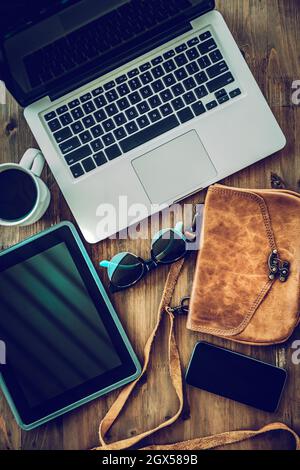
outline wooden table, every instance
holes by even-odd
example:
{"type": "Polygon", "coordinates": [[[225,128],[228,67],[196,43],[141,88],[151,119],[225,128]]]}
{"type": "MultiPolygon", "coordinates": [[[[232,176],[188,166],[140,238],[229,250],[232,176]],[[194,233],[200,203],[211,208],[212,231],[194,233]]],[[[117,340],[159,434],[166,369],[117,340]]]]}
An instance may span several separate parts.
{"type": "MultiPolygon", "coordinates": [[[[298,0],[217,0],[217,6],[223,14],[249,65],[268,100],[287,137],[287,147],[281,152],[227,179],[224,183],[239,187],[264,188],[270,187],[270,175],[272,171],[281,175],[292,190],[299,190],[300,170],[300,107],[292,104],[292,82],[300,78],[300,5],[298,0]]],[[[258,348],[235,344],[186,331],[186,318],[177,318],[176,323],[176,334],[179,344],[183,368],[186,368],[193,347],[199,339],[207,340],[286,368],[289,373],[289,380],[278,412],[274,415],[258,411],[228,400],[194,389],[187,389],[187,402],[191,412],[190,419],[181,419],[169,429],[158,433],[143,444],[174,442],[235,429],[258,428],[271,421],[284,421],[300,433],[300,366],[293,365],[291,359],[292,352],[291,345],[295,339],[300,339],[300,329],[296,331],[287,344],[278,347],[258,348]]],[[[98,444],[97,435],[99,421],[119,393],[114,392],[31,432],[23,432],[18,428],[2,395],[0,395],[0,413],[6,420],[10,438],[10,447],[17,449],[88,449],[98,444]]],[[[151,372],[147,380],[133,396],[132,401],[110,432],[109,439],[114,440],[132,435],[155,425],[174,413],[177,403],[168,376],[166,349],[166,334],[161,333],[156,341],[151,372]]],[[[113,303],[141,360],[143,347],[155,321],[157,309],[168,269],[162,268],[152,273],[135,288],[113,296],[113,303]]],[[[36,145],[21,110],[13,99],[9,98],[6,106],[0,107],[0,162],[17,161],[28,147],[36,145]]],[[[44,218],[33,226],[25,228],[0,228],[0,250],[7,247],[62,220],[74,220],[48,167],[44,173],[44,179],[50,188],[52,196],[51,206],[44,218]]],[[[121,250],[128,249],[144,257],[149,254],[150,240],[128,241],[115,241],[109,240],[94,246],[86,245],[95,265],[100,258],[110,257],[121,250]]],[[[289,437],[279,432],[231,447],[237,449],[273,449],[290,448],[292,443],[289,437]]],[[[195,254],[187,261],[177,287],[174,302],[189,293],[191,288],[195,263],[195,254]]],[[[202,202],[205,194],[201,192],[186,202],[202,202]]],[[[106,273],[98,271],[102,281],[107,284],[106,273]]]]}

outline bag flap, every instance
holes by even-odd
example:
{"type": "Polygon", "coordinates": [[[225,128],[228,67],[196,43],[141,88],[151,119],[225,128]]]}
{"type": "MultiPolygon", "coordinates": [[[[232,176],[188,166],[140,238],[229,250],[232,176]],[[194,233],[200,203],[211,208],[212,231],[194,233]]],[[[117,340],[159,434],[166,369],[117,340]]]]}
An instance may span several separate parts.
{"type": "Polygon", "coordinates": [[[269,255],[276,247],[274,236],[267,207],[263,197],[251,192],[215,185],[209,189],[205,205],[202,244],[197,262],[187,326],[190,329],[220,336],[232,336],[241,333],[246,327],[274,282],[269,279],[269,272],[267,263],[269,255]]]}

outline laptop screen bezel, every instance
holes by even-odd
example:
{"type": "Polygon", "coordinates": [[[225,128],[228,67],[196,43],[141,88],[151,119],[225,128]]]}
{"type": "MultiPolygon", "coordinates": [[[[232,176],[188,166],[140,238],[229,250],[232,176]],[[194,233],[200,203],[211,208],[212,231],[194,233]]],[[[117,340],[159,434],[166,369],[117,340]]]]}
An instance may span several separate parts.
{"type": "MultiPolygon", "coordinates": [[[[29,92],[25,92],[15,80],[9,68],[9,61],[5,54],[5,39],[3,35],[0,36],[0,80],[5,82],[6,87],[21,106],[25,107],[46,96],[50,96],[50,99],[54,99],[67,93],[101,76],[146,52],[152,48],[156,47],[157,41],[164,42],[170,37],[172,31],[174,36],[178,31],[178,35],[184,31],[180,27],[188,26],[191,20],[208,12],[215,8],[215,0],[204,0],[204,3],[192,7],[185,16],[181,18],[177,25],[166,23],[163,30],[157,30],[157,34],[153,34],[149,43],[149,38],[143,42],[142,39],[138,45],[119,54],[117,52],[108,61],[104,63],[99,72],[100,65],[96,66],[85,71],[84,66],[77,73],[66,76],[64,80],[53,81],[44,87],[39,87],[29,92]],[[96,77],[94,70],[97,70],[96,77]]],[[[37,22],[36,17],[33,23],[37,22]]],[[[45,19],[44,15],[41,20],[45,19]]]]}

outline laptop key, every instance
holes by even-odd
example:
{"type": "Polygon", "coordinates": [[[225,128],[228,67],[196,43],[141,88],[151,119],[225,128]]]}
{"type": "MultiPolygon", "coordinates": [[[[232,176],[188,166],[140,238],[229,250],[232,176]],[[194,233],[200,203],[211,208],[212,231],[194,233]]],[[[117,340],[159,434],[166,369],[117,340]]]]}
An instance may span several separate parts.
{"type": "Polygon", "coordinates": [[[153,78],[150,72],[149,71],[144,73],[140,76],[141,82],[142,80],[143,85],[147,85],[147,84],[152,82],[153,80],[153,78]]]}
{"type": "Polygon", "coordinates": [[[176,127],[180,124],[176,116],[173,115],[159,121],[151,126],[145,128],[132,136],[130,136],[120,142],[120,145],[124,153],[129,151],[159,136],[176,127]]]}
{"type": "Polygon", "coordinates": [[[194,90],[198,98],[199,99],[200,99],[208,95],[208,93],[204,85],[203,85],[199,87],[194,90]]]}
{"type": "Polygon", "coordinates": [[[98,87],[92,91],[92,95],[95,97],[96,97],[103,93],[104,91],[103,87],[98,87]]]}
{"type": "Polygon", "coordinates": [[[120,96],[122,97],[130,93],[130,90],[127,84],[125,83],[117,87],[117,90],[120,96]]]}
{"type": "Polygon", "coordinates": [[[160,97],[164,103],[169,101],[174,98],[173,97],[173,96],[170,90],[168,89],[166,90],[165,90],[160,93],[160,97]]]}
{"type": "Polygon", "coordinates": [[[174,72],[177,79],[179,81],[186,79],[188,76],[186,71],[184,67],[181,67],[181,68],[177,70],[174,72]]]}
{"type": "Polygon", "coordinates": [[[127,76],[124,74],[122,75],[116,79],[116,83],[119,84],[123,83],[127,80],[127,76]]]}
{"type": "Polygon", "coordinates": [[[90,93],[85,93],[87,94],[82,95],[80,98],[81,103],[83,103],[92,99],[92,97],[90,93]]]}
{"type": "Polygon", "coordinates": [[[140,71],[143,72],[150,69],[151,68],[151,64],[152,63],[148,62],[146,63],[141,66],[140,67],[140,71]]]}
{"type": "Polygon", "coordinates": [[[185,123],[194,118],[194,114],[192,112],[190,108],[186,107],[177,113],[177,115],[181,123],[185,123]]]}
{"type": "Polygon", "coordinates": [[[93,156],[95,162],[97,166],[100,166],[108,162],[103,151],[101,151],[94,155],[93,156]]]}
{"type": "Polygon", "coordinates": [[[237,96],[241,95],[241,90],[238,88],[236,89],[231,92],[230,93],[230,97],[233,98],[237,97],[237,96]]]}
{"type": "Polygon", "coordinates": [[[139,76],[139,69],[137,68],[134,69],[128,72],[128,78],[132,78],[137,76],[138,74],[139,76]]]}
{"type": "Polygon", "coordinates": [[[193,110],[196,116],[199,116],[205,113],[206,111],[206,110],[202,102],[200,101],[198,102],[193,104],[192,107],[193,110]]]}
{"type": "Polygon", "coordinates": [[[141,89],[140,88],[140,93],[144,99],[145,99],[153,95],[153,91],[151,89],[149,85],[146,86],[141,89]]]}
{"type": "Polygon", "coordinates": [[[130,104],[127,98],[125,97],[123,98],[122,98],[116,102],[116,103],[121,111],[122,111],[128,108],[129,106],[130,108],[130,104]]]}
{"type": "Polygon", "coordinates": [[[80,141],[77,136],[72,138],[66,141],[59,145],[60,149],[63,155],[64,154],[69,153],[77,148],[81,145],[80,141]]]}
{"type": "Polygon", "coordinates": [[[222,89],[220,90],[215,93],[215,97],[218,99],[227,94],[227,91],[224,89],[222,89]]]}
{"type": "Polygon", "coordinates": [[[126,123],[127,121],[126,117],[125,117],[124,113],[119,113],[118,115],[114,116],[114,120],[117,126],[120,126],[126,123]]]}
{"type": "Polygon", "coordinates": [[[199,72],[201,73],[197,73],[194,78],[196,79],[198,85],[200,85],[204,83],[208,80],[208,78],[205,72],[199,72]]]}
{"type": "Polygon", "coordinates": [[[150,122],[148,118],[146,117],[148,116],[142,116],[137,119],[137,122],[140,128],[142,129],[147,126],[150,125],[150,122]]]}
{"type": "Polygon", "coordinates": [[[179,96],[185,92],[185,91],[182,85],[181,84],[177,84],[173,86],[172,85],[171,89],[173,93],[176,97],[179,96]]]}
{"type": "Polygon", "coordinates": [[[81,164],[86,172],[89,172],[95,169],[96,167],[96,166],[92,158],[90,157],[82,161],[81,164]]]}
{"type": "Polygon", "coordinates": [[[171,73],[169,74],[164,77],[163,76],[163,81],[166,86],[171,86],[175,84],[176,82],[174,75],[171,73]]]}
{"type": "Polygon", "coordinates": [[[151,122],[155,122],[159,120],[162,117],[159,111],[160,110],[155,110],[151,111],[148,115],[151,121],[151,122]]]}
{"type": "Polygon", "coordinates": [[[125,111],[125,113],[126,115],[129,120],[135,119],[138,115],[138,114],[135,108],[133,107],[132,107],[125,111]]]}
{"type": "Polygon", "coordinates": [[[103,142],[105,146],[109,146],[113,144],[114,142],[115,144],[115,139],[112,133],[110,133],[106,134],[106,135],[102,137],[103,142]]]}
{"type": "Polygon", "coordinates": [[[222,61],[217,64],[210,67],[206,70],[206,72],[210,78],[214,78],[217,76],[222,74],[228,70],[228,67],[225,61],[222,61]]]}
{"type": "Polygon", "coordinates": [[[106,120],[107,116],[104,110],[102,109],[100,109],[100,110],[94,113],[94,116],[97,122],[102,122],[105,118],[106,120]]]}
{"type": "Polygon", "coordinates": [[[48,121],[54,119],[56,117],[56,113],[57,112],[54,111],[50,112],[45,115],[44,116],[45,120],[48,121]]]}
{"type": "Polygon", "coordinates": [[[150,109],[149,104],[145,101],[142,102],[137,105],[137,108],[140,114],[143,114],[149,111],[150,111],[150,109]]]}
{"type": "Polygon", "coordinates": [[[80,134],[79,133],[79,137],[82,143],[86,143],[92,140],[92,136],[90,132],[89,131],[85,131],[80,134]]]}
{"type": "Polygon", "coordinates": [[[212,80],[206,84],[211,94],[219,89],[224,87],[229,84],[234,82],[235,80],[233,76],[230,72],[229,72],[212,80]]]}
{"type": "Polygon", "coordinates": [[[105,149],[105,153],[108,159],[111,160],[112,160],[122,155],[122,153],[118,145],[116,144],[112,146],[105,149]]]}
{"type": "Polygon", "coordinates": [[[92,128],[91,127],[91,132],[94,138],[96,138],[102,135],[103,135],[104,132],[100,124],[97,125],[92,128]]]}
{"type": "Polygon", "coordinates": [[[95,140],[90,144],[91,146],[93,151],[96,152],[102,150],[103,148],[104,147],[102,142],[100,138],[99,138],[95,140]]]}
{"type": "Polygon", "coordinates": [[[201,41],[207,40],[207,39],[211,37],[211,33],[209,31],[205,31],[207,32],[202,33],[199,37],[201,41]]]}
{"type": "Polygon", "coordinates": [[[195,80],[191,77],[183,81],[183,84],[186,90],[187,91],[188,91],[196,87],[197,86],[195,80]]]}
{"type": "Polygon", "coordinates": [[[197,100],[195,94],[194,95],[193,91],[189,91],[189,92],[183,95],[183,98],[186,104],[188,105],[193,103],[197,100]]]}
{"type": "Polygon", "coordinates": [[[155,79],[157,79],[165,75],[165,73],[161,65],[158,65],[158,66],[152,69],[152,73],[155,79]]]}
{"type": "Polygon", "coordinates": [[[102,123],[103,129],[106,131],[104,132],[108,132],[112,130],[116,127],[112,119],[109,119],[105,121],[102,123]]]}
{"type": "Polygon", "coordinates": [[[59,114],[60,115],[65,113],[68,112],[68,107],[65,105],[63,105],[56,109],[57,114],[59,114]]]}
{"type": "Polygon", "coordinates": [[[176,57],[175,56],[175,61],[178,67],[180,67],[186,65],[188,62],[188,60],[185,54],[183,53],[181,54],[176,57]]]}
{"type": "Polygon", "coordinates": [[[193,47],[193,48],[187,51],[186,54],[190,61],[192,61],[198,58],[199,57],[199,53],[196,47],[193,47]]]}
{"type": "Polygon", "coordinates": [[[151,84],[152,88],[154,92],[154,93],[158,93],[164,89],[165,87],[161,79],[159,79],[157,80],[151,84]]]}
{"type": "Polygon", "coordinates": [[[185,106],[183,101],[181,97],[174,99],[171,103],[173,107],[175,110],[176,111],[177,111],[184,107],[185,106]]]}
{"type": "Polygon", "coordinates": [[[69,108],[72,109],[80,105],[80,101],[77,99],[73,100],[68,103],[69,108]]]}
{"type": "Polygon", "coordinates": [[[71,125],[72,130],[74,134],[78,134],[78,133],[83,131],[84,129],[82,123],[79,121],[76,122],[72,124],[71,125]]]}
{"type": "Polygon", "coordinates": [[[159,56],[157,57],[151,61],[152,65],[154,66],[163,62],[163,57],[161,56],[159,56]]]}
{"type": "Polygon", "coordinates": [[[216,51],[211,52],[209,55],[210,58],[213,63],[215,63],[223,59],[223,57],[220,51],[218,50],[214,50],[216,51]]]}
{"type": "Polygon", "coordinates": [[[175,49],[176,53],[178,53],[178,54],[186,50],[187,49],[187,45],[186,44],[182,44],[178,46],[175,49]]]}
{"type": "Polygon", "coordinates": [[[90,114],[92,112],[96,110],[94,103],[91,101],[88,102],[82,105],[84,111],[86,114],[90,114]]]}
{"type": "Polygon", "coordinates": [[[165,117],[173,113],[172,106],[171,108],[170,104],[167,103],[165,104],[159,108],[161,113],[163,117],[165,117]]]}
{"type": "Polygon", "coordinates": [[[130,87],[132,91],[134,91],[140,88],[142,85],[138,77],[132,79],[128,82],[130,87]]]}
{"type": "Polygon", "coordinates": [[[162,103],[162,102],[159,96],[157,95],[154,96],[150,98],[149,99],[149,103],[152,109],[153,109],[163,104],[162,103]]]}
{"type": "Polygon", "coordinates": [[[211,65],[211,61],[207,55],[204,56],[198,59],[198,63],[201,69],[205,69],[211,65]]]}
{"type": "Polygon", "coordinates": [[[194,75],[195,73],[199,72],[199,66],[198,66],[196,61],[194,61],[189,64],[188,64],[186,68],[188,72],[190,75],[194,75]]]}
{"type": "Polygon", "coordinates": [[[106,104],[107,106],[107,101],[104,95],[101,95],[95,99],[94,102],[96,106],[98,109],[104,107],[106,104]]]}
{"type": "Polygon", "coordinates": [[[69,138],[72,137],[72,133],[69,127],[67,127],[60,130],[53,134],[53,136],[58,144],[69,138]]]}
{"type": "Polygon", "coordinates": [[[199,45],[198,48],[202,56],[208,53],[217,48],[217,45],[215,41],[212,38],[208,40],[199,45]]]}
{"type": "Polygon", "coordinates": [[[175,51],[174,50],[170,50],[163,54],[164,59],[168,59],[174,56],[175,55],[175,51]]]}
{"type": "Polygon", "coordinates": [[[187,42],[187,45],[190,47],[197,45],[199,43],[199,39],[196,37],[194,38],[193,38],[187,42]]]}
{"type": "Polygon", "coordinates": [[[138,128],[135,122],[133,121],[125,125],[126,131],[127,129],[128,134],[132,134],[136,132],[137,130],[138,132],[138,128]]]}
{"type": "Polygon", "coordinates": [[[171,59],[169,60],[164,63],[163,64],[163,68],[164,68],[166,73],[168,73],[174,71],[176,69],[176,65],[173,59],[171,59]]]}
{"type": "Polygon", "coordinates": [[[70,114],[71,113],[66,113],[60,116],[60,120],[62,125],[65,126],[69,125],[73,120],[70,114]]]}
{"type": "Polygon", "coordinates": [[[68,165],[73,165],[71,164],[76,163],[81,160],[85,158],[90,155],[92,154],[91,149],[89,145],[85,145],[74,151],[68,154],[64,157],[68,165]]]}
{"type": "Polygon", "coordinates": [[[77,178],[83,175],[84,174],[84,170],[83,170],[81,165],[79,164],[81,163],[78,163],[70,167],[70,169],[72,173],[74,178],[77,178]]]}
{"type": "Polygon", "coordinates": [[[53,120],[49,122],[48,121],[48,125],[51,131],[54,132],[60,129],[61,127],[61,125],[58,119],[55,119],[53,120]]]}
{"type": "Polygon", "coordinates": [[[83,118],[82,121],[85,127],[85,128],[89,128],[95,125],[96,123],[93,117],[94,116],[87,116],[83,118]]]}
{"type": "Polygon", "coordinates": [[[114,131],[114,135],[117,140],[120,140],[126,137],[127,134],[126,133],[125,129],[122,127],[120,127],[114,131]]]}
{"type": "Polygon", "coordinates": [[[118,94],[117,94],[116,90],[112,89],[114,90],[111,90],[106,93],[105,92],[105,97],[106,97],[109,103],[111,103],[119,98],[118,94]]]}
{"type": "Polygon", "coordinates": [[[132,93],[128,96],[129,100],[132,105],[139,103],[139,102],[143,100],[142,99],[139,93],[138,92],[134,92],[132,93]]]}
{"type": "Polygon", "coordinates": [[[109,82],[104,85],[104,89],[107,91],[110,90],[115,87],[115,82],[113,81],[111,81],[109,82]]]}
{"type": "Polygon", "coordinates": [[[228,95],[227,94],[218,99],[219,104],[222,104],[228,101],[230,100],[228,99],[230,99],[228,95]]]}
{"type": "Polygon", "coordinates": [[[113,103],[109,105],[105,108],[105,110],[108,116],[112,116],[118,113],[118,109],[116,105],[113,103]]]}
{"type": "Polygon", "coordinates": [[[210,102],[206,105],[207,110],[211,110],[217,107],[218,105],[217,101],[215,100],[214,100],[210,102]]]}
{"type": "Polygon", "coordinates": [[[79,107],[77,107],[71,111],[72,116],[74,120],[76,120],[81,119],[84,115],[84,114],[81,108],[79,107]]]}

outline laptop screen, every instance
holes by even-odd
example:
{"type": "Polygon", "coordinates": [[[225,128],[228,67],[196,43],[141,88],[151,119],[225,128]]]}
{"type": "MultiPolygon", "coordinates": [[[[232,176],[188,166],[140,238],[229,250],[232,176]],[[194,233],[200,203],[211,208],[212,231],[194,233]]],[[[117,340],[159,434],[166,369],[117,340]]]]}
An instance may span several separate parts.
{"type": "Polygon", "coordinates": [[[170,31],[181,31],[180,27],[187,22],[214,7],[214,0],[37,0],[0,0],[0,33],[2,52],[2,60],[0,66],[1,79],[4,79],[8,88],[21,104],[26,105],[46,95],[59,94],[61,90],[67,91],[101,75],[136,56],[142,51],[149,50],[157,44],[158,37],[162,41],[170,31]]]}

